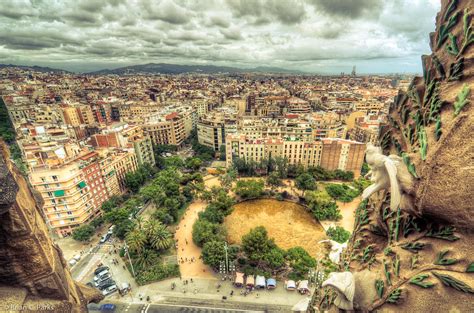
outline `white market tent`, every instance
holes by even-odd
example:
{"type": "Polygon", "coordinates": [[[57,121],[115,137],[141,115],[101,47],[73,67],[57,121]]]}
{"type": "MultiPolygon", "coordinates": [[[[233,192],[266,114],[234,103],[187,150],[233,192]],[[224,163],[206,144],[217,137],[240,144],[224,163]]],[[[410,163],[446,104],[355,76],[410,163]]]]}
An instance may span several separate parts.
{"type": "Polygon", "coordinates": [[[298,290],[300,293],[304,293],[308,291],[309,291],[309,285],[308,280],[303,280],[299,282],[298,286],[298,290]]]}
{"type": "Polygon", "coordinates": [[[296,284],[294,280],[288,280],[286,283],[286,289],[291,291],[296,290],[296,284]]]}
{"type": "Polygon", "coordinates": [[[265,278],[266,277],[258,275],[256,276],[255,287],[258,288],[264,289],[266,287],[265,278]]]}

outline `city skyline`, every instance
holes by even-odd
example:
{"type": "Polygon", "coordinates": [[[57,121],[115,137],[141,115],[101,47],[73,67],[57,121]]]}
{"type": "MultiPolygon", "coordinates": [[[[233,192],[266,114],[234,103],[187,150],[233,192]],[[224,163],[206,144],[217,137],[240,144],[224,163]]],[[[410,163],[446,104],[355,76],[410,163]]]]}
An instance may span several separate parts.
{"type": "Polygon", "coordinates": [[[147,1],[113,1],[43,2],[29,1],[13,1],[0,8],[0,62],[5,64],[46,66],[77,72],[87,72],[110,68],[149,63],[228,66],[240,68],[252,68],[260,66],[276,67],[309,73],[326,74],[350,73],[355,64],[359,73],[419,73],[421,68],[420,54],[429,53],[429,44],[426,34],[434,30],[434,20],[440,4],[437,0],[414,1],[386,1],[360,0],[351,2],[319,0],[295,1],[228,1],[220,0],[191,2],[166,0],[155,3],[147,1]]]}

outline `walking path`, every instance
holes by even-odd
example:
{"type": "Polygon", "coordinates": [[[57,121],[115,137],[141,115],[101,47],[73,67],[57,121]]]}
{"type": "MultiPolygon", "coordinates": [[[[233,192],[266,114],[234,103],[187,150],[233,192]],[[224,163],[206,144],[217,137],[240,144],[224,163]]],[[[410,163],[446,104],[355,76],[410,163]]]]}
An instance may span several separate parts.
{"type": "Polygon", "coordinates": [[[192,237],[192,228],[194,223],[198,217],[198,213],[204,210],[207,204],[206,202],[200,201],[194,201],[187,210],[178,226],[175,234],[175,238],[177,241],[177,258],[180,265],[180,270],[182,278],[206,278],[210,279],[214,278],[211,268],[205,265],[200,258],[201,252],[201,248],[194,244],[192,237]]]}

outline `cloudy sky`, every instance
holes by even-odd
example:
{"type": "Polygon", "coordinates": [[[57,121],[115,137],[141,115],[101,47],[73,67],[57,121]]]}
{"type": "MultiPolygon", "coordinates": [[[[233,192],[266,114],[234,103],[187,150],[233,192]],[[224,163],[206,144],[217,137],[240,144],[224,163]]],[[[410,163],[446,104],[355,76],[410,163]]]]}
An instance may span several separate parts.
{"type": "Polygon", "coordinates": [[[440,7],[439,0],[74,0],[0,0],[0,63],[50,66],[80,72],[146,63],[209,64],[241,67],[272,66],[318,73],[350,72],[355,64],[359,73],[421,72],[420,54],[429,53],[428,34],[434,30],[435,16],[440,7]]]}

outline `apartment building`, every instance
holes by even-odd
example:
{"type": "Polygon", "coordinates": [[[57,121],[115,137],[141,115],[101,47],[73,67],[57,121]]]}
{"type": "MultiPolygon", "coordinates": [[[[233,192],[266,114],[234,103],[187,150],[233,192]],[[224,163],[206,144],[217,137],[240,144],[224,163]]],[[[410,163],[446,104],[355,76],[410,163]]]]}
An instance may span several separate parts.
{"type": "Polygon", "coordinates": [[[230,167],[236,158],[258,162],[264,159],[280,157],[288,160],[289,164],[300,165],[307,167],[321,166],[324,168],[331,170],[339,169],[354,172],[355,177],[360,176],[360,171],[364,158],[365,144],[353,141],[336,138],[332,139],[327,138],[320,141],[306,142],[296,138],[274,138],[254,139],[241,134],[227,135],[226,142],[226,166],[230,167]]]}
{"type": "Polygon", "coordinates": [[[70,162],[56,166],[42,166],[31,168],[29,179],[33,187],[41,194],[44,204],[42,208],[48,224],[57,235],[62,236],[70,234],[73,229],[81,224],[90,220],[98,214],[98,207],[95,207],[94,201],[100,201],[94,198],[90,187],[87,183],[87,179],[80,162],[77,159],[70,162]]]}
{"type": "Polygon", "coordinates": [[[81,123],[80,110],[79,113],[77,109],[78,108],[70,106],[72,107],[64,107],[63,106],[62,111],[64,118],[64,122],[69,125],[72,126],[77,126],[81,125],[81,123]]]}
{"type": "Polygon", "coordinates": [[[178,146],[182,144],[186,138],[186,134],[184,120],[176,111],[163,117],[162,116],[158,116],[153,119],[150,118],[146,123],[142,126],[144,131],[151,139],[154,144],[163,144],[176,145],[178,146]]]}
{"type": "Polygon", "coordinates": [[[338,169],[353,172],[356,178],[360,176],[360,170],[364,161],[366,144],[350,140],[329,138],[321,139],[323,146],[323,150],[320,163],[320,166],[329,170],[333,170],[338,169]]]}
{"type": "Polygon", "coordinates": [[[216,110],[206,115],[201,116],[197,124],[197,128],[198,142],[203,145],[213,148],[217,152],[221,145],[225,145],[226,135],[237,132],[237,110],[229,108],[220,108],[220,110],[216,110]]]}

